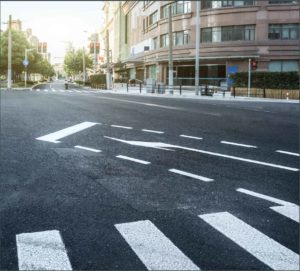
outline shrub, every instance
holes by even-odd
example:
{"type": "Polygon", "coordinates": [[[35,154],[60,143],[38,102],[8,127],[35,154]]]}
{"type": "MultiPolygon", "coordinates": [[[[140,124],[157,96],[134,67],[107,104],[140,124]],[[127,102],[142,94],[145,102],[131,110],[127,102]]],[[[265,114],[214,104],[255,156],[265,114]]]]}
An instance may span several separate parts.
{"type": "MultiPolygon", "coordinates": [[[[296,72],[251,72],[251,87],[256,88],[281,89],[299,89],[299,74],[296,72]]],[[[233,87],[247,87],[248,83],[248,72],[239,72],[241,73],[230,74],[230,77],[233,81],[233,87]]]]}

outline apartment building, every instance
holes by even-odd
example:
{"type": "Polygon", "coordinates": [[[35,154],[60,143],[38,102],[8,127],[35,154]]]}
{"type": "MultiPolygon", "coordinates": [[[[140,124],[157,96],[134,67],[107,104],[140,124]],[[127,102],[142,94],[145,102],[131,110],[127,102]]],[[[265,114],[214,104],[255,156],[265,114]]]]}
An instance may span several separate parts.
{"type": "MultiPolygon", "coordinates": [[[[300,13],[299,0],[263,0],[259,1],[251,0],[201,0],[200,11],[200,78],[226,80],[229,72],[236,71],[248,71],[249,58],[257,60],[258,66],[257,71],[299,71],[299,44],[300,30],[299,17],[300,13]]],[[[107,19],[103,30],[110,28],[110,48],[112,52],[112,67],[115,79],[134,79],[145,80],[150,77],[158,82],[168,83],[169,26],[168,21],[169,5],[171,5],[172,15],[172,30],[174,78],[175,84],[193,85],[195,76],[196,12],[196,1],[106,1],[104,8],[107,19]]]]}

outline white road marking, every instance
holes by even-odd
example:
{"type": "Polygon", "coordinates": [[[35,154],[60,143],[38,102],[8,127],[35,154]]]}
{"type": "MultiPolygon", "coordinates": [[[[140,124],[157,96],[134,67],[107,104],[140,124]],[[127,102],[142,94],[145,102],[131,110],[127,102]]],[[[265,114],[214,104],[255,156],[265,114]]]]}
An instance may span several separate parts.
{"type": "Polygon", "coordinates": [[[29,233],[24,233],[16,235],[17,250],[18,258],[18,264],[19,270],[73,270],[69,260],[64,244],[58,230],[52,230],[48,231],[29,233]]]}
{"type": "Polygon", "coordinates": [[[48,92],[48,89],[44,89],[45,92],[48,92]]]}
{"type": "Polygon", "coordinates": [[[39,90],[41,89],[36,89],[37,92],[41,91],[39,90]]]}
{"type": "Polygon", "coordinates": [[[127,223],[117,224],[115,226],[120,233],[148,270],[199,270],[201,269],[197,266],[180,250],[149,220],[140,221],[127,223]]]}
{"type": "Polygon", "coordinates": [[[253,196],[259,198],[275,203],[283,206],[277,206],[271,207],[269,208],[299,223],[299,206],[290,202],[285,201],[272,197],[262,194],[245,189],[241,188],[237,188],[236,191],[253,196]]]}
{"type": "Polygon", "coordinates": [[[276,152],[285,154],[289,155],[298,156],[299,157],[300,156],[299,153],[289,152],[288,151],[276,150],[276,152]]]}
{"type": "Polygon", "coordinates": [[[197,149],[191,148],[175,145],[159,142],[153,142],[133,141],[129,141],[111,137],[105,136],[103,137],[108,138],[117,141],[136,146],[149,147],[158,149],[169,150],[166,148],[175,148],[192,151],[209,155],[226,158],[245,162],[261,165],[288,170],[298,172],[299,170],[298,168],[294,168],[276,164],[259,161],[235,156],[227,155],[219,153],[213,152],[197,149]]]}
{"type": "Polygon", "coordinates": [[[180,135],[180,137],[189,138],[194,139],[201,140],[204,138],[192,136],[184,135],[180,135]]]}
{"type": "Polygon", "coordinates": [[[75,145],[77,146],[73,146],[76,148],[90,151],[98,153],[99,152],[101,152],[101,150],[90,148],[78,145],[75,145]]]}
{"type": "Polygon", "coordinates": [[[119,158],[132,161],[135,162],[143,164],[150,164],[150,162],[142,160],[129,157],[127,156],[119,155],[115,157],[119,158]]]}
{"type": "Polygon", "coordinates": [[[80,91],[75,89],[71,89],[76,92],[82,92],[80,91]]]}
{"type": "Polygon", "coordinates": [[[52,91],[55,92],[56,92],[56,89],[52,88],[52,91]]]}
{"type": "Polygon", "coordinates": [[[126,129],[132,129],[132,127],[125,126],[115,125],[111,125],[111,127],[121,128],[126,129]]]}
{"type": "Polygon", "coordinates": [[[65,90],[58,90],[61,92],[65,92],[65,90]]]}
{"type": "Polygon", "coordinates": [[[257,146],[243,144],[232,142],[225,141],[221,141],[220,143],[225,144],[239,146],[249,148],[257,148],[257,146]]]}
{"type": "Polygon", "coordinates": [[[60,139],[70,135],[86,129],[98,124],[100,124],[101,123],[86,122],[82,122],[82,123],[66,128],[53,133],[48,134],[41,137],[35,138],[38,140],[47,141],[53,143],[59,143],[61,142],[57,140],[60,139]]]}
{"type": "Polygon", "coordinates": [[[175,173],[189,177],[203,181],[207,182],[214,181],[214,179],[212,179],[198,175],[194,174],[179,170],[175,169],[169,169],[169,171],[175,173]]]}
{"type": "Polygon", "coordinates": [[[165,132],[159,131],[154,130],[142,129],[143,132],[155,133],[159,134],[163,134],[165,132]]]}
{"type": "Polygon", "coordinates": [[[199,215],[199,217],[244,249],[266,265],[275,270],[299,270],[299,255],[278,243],[261,232],[257,230],[231,214],[226,212],[199,215]]]}

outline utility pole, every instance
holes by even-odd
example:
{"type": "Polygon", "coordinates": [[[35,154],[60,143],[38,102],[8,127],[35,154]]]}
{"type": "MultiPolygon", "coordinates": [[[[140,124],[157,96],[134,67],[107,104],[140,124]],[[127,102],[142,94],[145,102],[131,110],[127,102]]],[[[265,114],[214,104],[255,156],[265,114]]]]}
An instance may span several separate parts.
{"type": "Polygon", "coordinates": [[[107,71],[106,75],[107,89],[110,89],[111,88],[110,75],[110,69],[109,65],[110,61],[109,56],[109,32],[110,31],[106,30],[106,50],[107,58],[106,56],[107,62],[106,60],[107,71]]]}
{"type": "MultiPolygon", "coordinates": [[[[200,69],[199,65],[200,57],[200,16],[201,0],[197,1],[196,2],[196,44],[195,63],[195,94],[198,95],[199,95],[199,77],[200,69]]],[[[201,91],[200,94],[201,96],[201,91]]]]}
{"type": "Polygon", "coordinates": [[[247,94],[249,94],[246,96],[250,97],[251,80],[251,60],[249,57],[248,64],[248,89],[247,93],[248,92],[247,94]]]}
{"type": "Polygon", "coordinates": [[[170,2],[168,10],[169,12],[169,16],[168,20],[169,28],[168,34],[169,38],[169,53],[168,57],[169,65],[169,90],[170,94],[173,94],[173,42],[172,25],[172,5],[170,2]]]}
{"type": "Polygon", "coordinates": [[[86,77],[85,66],[85,52],[84,45],[82,50],[83,56],[83,86],[85,86],[86,77]]]}
{"type": "Polygon", "coordinates": [[[12,17],[13,16],[9,15],[8,33],[8,62],[7,79],[7,89],[10,90],[11,90],[12,84],[12,40],[11,27],[12,17]]]}
{"type": "Polygon", "coordinates": [[[98,34],[94,33],[93,37],[94,45],[94,74],[96,74],[96,66],[97,62],[96,47],[96,41],[97,43],[96,36],[98,34]]]}

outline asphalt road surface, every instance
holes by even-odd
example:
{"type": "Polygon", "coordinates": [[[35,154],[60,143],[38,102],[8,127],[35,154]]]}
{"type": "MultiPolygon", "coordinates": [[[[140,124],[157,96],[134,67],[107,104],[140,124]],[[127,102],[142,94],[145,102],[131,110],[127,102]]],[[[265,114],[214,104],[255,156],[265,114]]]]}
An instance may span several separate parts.
{"type": "Polygon", "coordinates": [[[298,270],[299,263],[299,104],[179,99],[109,94],[88,90],[71,84],[66,91],[61,81],[37,86],[31,91],[1,91],[1,171],[0,194],[1,230],[0,270],[32,269],[45,270],[200,270],[298,270]]]}

